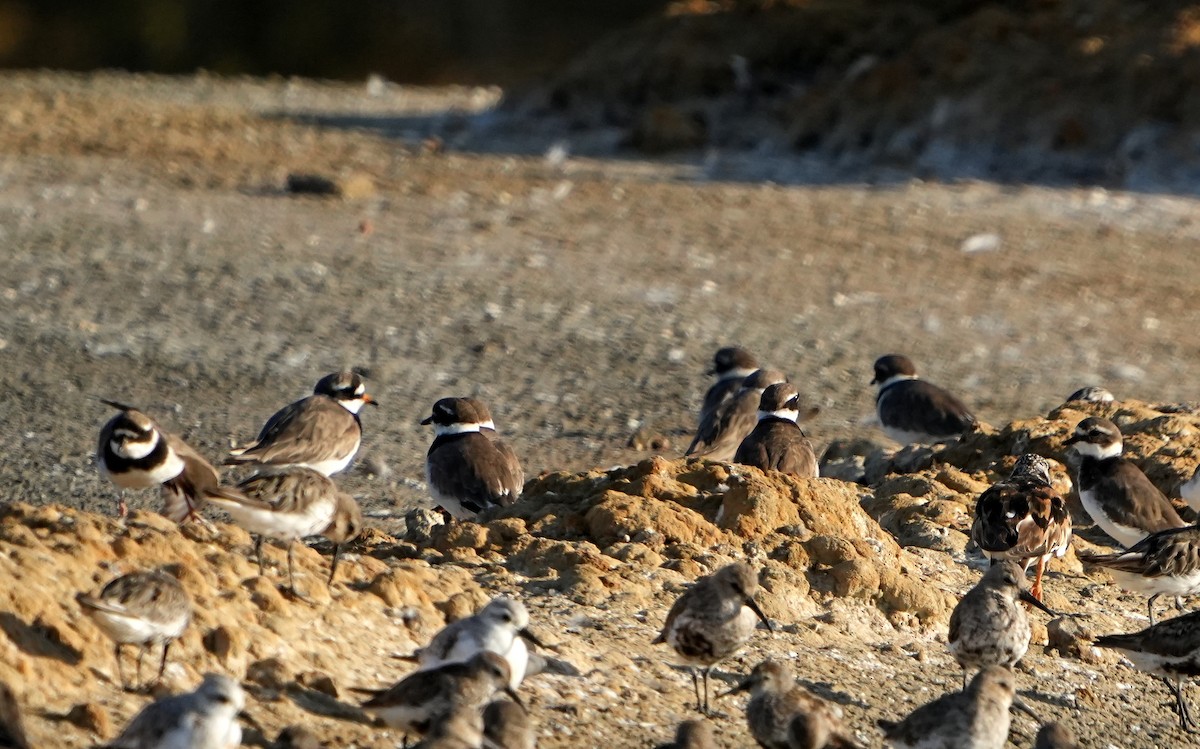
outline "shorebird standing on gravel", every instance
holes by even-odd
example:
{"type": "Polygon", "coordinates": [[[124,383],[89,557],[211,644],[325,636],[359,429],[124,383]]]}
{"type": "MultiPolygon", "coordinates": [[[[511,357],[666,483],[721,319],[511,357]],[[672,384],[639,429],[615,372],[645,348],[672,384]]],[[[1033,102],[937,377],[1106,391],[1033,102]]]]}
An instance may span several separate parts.
{"type": "Polygon", "coordinates": [[[451,623],[436,634],[428,645],[418,653],[419,668],[428,669],[454,662],[464,662],[480,652],[490,651],[504,658],[509,666],[511,679],[510,686],[515,690],[523,680],[528,664],[528,652],[524,641],[528,640],[539,647],[544,647],[528,629],[530,621],[528,611],[522,603],[505,597],[496,597],[476,614],[451,623]]]}
{"type": "Polygon", "coordinates": [[[122,688],[129,688],[123,672],[121,652],[125,644],[139,645],[134,688],[139,688],[142,658],[152,644],[162,644],[162,651],[158,679],[163,676],[171,643],[183,634],[191,620],[192,608],[190,599],[177,579],[164,571],[143,571],[126,574],[110,581],[97,596],[80,593],[75,597],[83,611],[114,644],[118,677],[122,688]]]}
{"type": "Polygon", "coordinates": [[[768,387],[761,396],[757,414],[757,423],[751,432],[740,444],[734,456],[734,463],[754,466],[763,470],[774,470],[802,478],[817,478],[819,474],[817,459],[812,446],[797,422],[800,414],[798,390],[789,383],[778,383],[768,387]]]}
{"type": "Polygon", "coordinates": [[[977,500],[971,532],[971,539],[994,564],[997,560],[1010,559],[1021,563],[1024,569],[1036,561],[1036,572],[1031,594],[1041,601],[1041,583],[1046,563],[1053,556],[1062,557],[1068,548],[1072,533],[1071,517],[1065,501],[1052,486],[1049,462],[1038,454],[1026,453],[1018,459],[1009,478],[996,483],[983,492],[977,500]]]}
{"type": "Polygon", "coordinates": [[[1147,608],[1151,625],[1155,624],[1154,603],[1161,595],[1188,596],[1200,594],[1200,526],[1190,526],[1183,528],[1173,528],[1152,534],[1125,551],[1109,554],[1078,553],[1082,562],[1099,566],[1107,570],[1119,586],[1126,590],[1148,595],[1147,608]]]}
{"type": "Polygon", "coordinates": [[[163,698],[149,705],[136,715],[120,735],[107,745],[108,749],[164,749],[169,746],[183,749],[229,749],[240,746],[242,733],[236,717],[245,707],[245,696],[241,687],[232,679],[223,675],[210,673],[205,675],[201,684],[194,692],[163,698]]]}
{"type": "Polygon", "coordinates": [[[1049,609],[1025,589],[1027,583],[1023,568],[1016,561],[1004,560],[989,568],[979,583],[964,595],[953,611],[949,623],[948,644],[950,650],[963,670],[963,690],[968,687],[968,668],[983,668],[995,665],[1011,668],[1027,653],[1031,638],[1031,629],[1021,600],[1053,615],[1049,609]]]}
{"type": "Polygon", "coordinates": [[[761,369],[744,378],[736,394],[721,407],[715,410],[710,418],[701,422],[693,439],[685,453],[717,462],[728,462],[732,460],[740,444],[753,430],[757,423],[757,413],[762,394],[770,386],[788,381],[786,377],[780,370],[761,369]]]}
{"type": "Polygon", "coordinates": [[[1010,710],[1014,702],[1015,688],[1015,676],[1010,670],[997,666],[989,666],[978,673],[965,690],[946,694],[929,703],[919,707],[898,723],[882,720],[878,722],[885,731],[885,744],[896,749],[1001,749],[1005,746],[1011,722],[1010,710]]]}
{"type": "Polygon", "coordinates": [[[490,414],[476,398],[441,398],[433,405],[432,414],[420,423],[434,426],[436,436],[426,455],[426,478],[430,492],[438,506],[455,519],[471,519],[484,510],[515,503],[523,491],[523,473],[511,450],[494,436],[495,426],[490,414]]]}
{"type": "Polygon", "coordinates": [[[448,663],[433,669],[415,671],[389,688],[380,692],[362,705],[363,709],[376,715],[391,727],[399,729],[407,735],[424,735],[457,710],[471,710],[477,712],[492,699],[497,691],[504,691],[520,705],[519,699],[509,685],[511,675],[506,661],[500,655],[484,650],[465,662],[448,663]]]}
{"type": "Polygon", "coordinates": [[[353,371],[342,371],[325,376],[317,382],[312,395],[288,405],[270,417],[254,441],[231,451],[225,462],[230,465],[253,464],[308,467],[327,477],[344,470],[352,461],[360,446],[362,430],[359,412],[365,404],[379,405],[366,391],[362,377],[353,371]]]}
{"type": "Polygon", "coordinates": [[[771,624],[753,598],[759,587],[757,575],[749,565],[738,561],[723,568],[713,574],[699,579],[677,599],[668,614],[663,628],[652,644],[667,643],[691,667],[698,711],[709,713],[708,678],[713,665],[736,652],[748,641],[754,630],[756,616],[771,631],[771,624]],[[699,683],[701,674],[704,682],[703,702],[699,683]]]}
{"type": "Polygon", "coordinates": [[[749,691],[752,696],[746,706],[746,719],[751,734],[763,749],[790,749],[795,746],[809,749],[858,749],[858,744],[848,737],[842,722],[842,709],[818,697],[796,683],[790,669],[782,661],[766,660],[756,666],[748,677],[722,696],[741,691],[749,691]]]}
{"type": "Polygon", "coordinates": [[[918,378],[915,366],[907,356],[890,354],[878,358],[874,364],[874,377],[870,383],[878,385],[876,400],[877,413],[883,431],[888,437],[901,444],[921,443],[930,444],[950,441],[976,429],[978,421],[961,400],[942,388],[918,378]]]}
{"type": "Polygon", "coordinates": [[[760,368],[756,356],[741,347],[726,347],[718,350],[714,355],[712,368],[706,374],[716,377],[716,381],[706,392],[699,416],[698,425],[703,424],[711,418],[713,413],[731,400],[741,388],[742,381],[760,368]]]}
{"type": "Polygon", "coordinates": [[[335,574],[341,544],[354,538],[361,532],[362,516],[355,500],[339,490],[332,480],[314,470],[298,466],[268,467],[237,485],[244,496],[238,499],[213,499],[212,504],[228,512],[239,526],[257,536],[255,550],[261,576],[264,568],[262,550],[263,539],[267,537],[287,542],[289,589],[294,595],[293,555],[295,542],[308,536],[328,535],[335,543],[329,583],[335,574]]]}
{"type": "Polygon", "coordinates": [[[1164,494],[1150,482],[1140,468],[1122,456],[1123,440],[1119,427],[1106,418],[1090,417],[1081,420],[1064,444],[1073,447],[1081,458],[1078,469],[1077,486],[1082,504],[1093,521],[1122,546],[1133,546],[1152,533],[1186,525],[1164,494]]]}
{"type": "Polygon", "coordinates": [[[1101,636],[1095,640],[1094,646],[1117,650],[1138,669],[1162,677],[1175,698],[1180,728],[1193,733],[1199,728],[1190,714],[1184,691],[1184,678],[1200,675],[1200,612],[1195,612],[1158,623],[1136,633],[1101,636]]]}
{"type": "Polygon", "coordinates": [[[163,514],[179,523],[195,516],[208,498],[234,496],[236,492],[220,485],[218,471],[180,438],[164,430],[145,414],[133,407],[109,400],[101,399],[103,403],[118,409],[119,413],[107,422],[101,430],[97,450],[97,460],[101,473],[116,485],[120,493],[118,508],[119,516],[125,518],[128,510],[123,492],[128,489],[141,489],[161,486],[165,503],[163,514]]]}

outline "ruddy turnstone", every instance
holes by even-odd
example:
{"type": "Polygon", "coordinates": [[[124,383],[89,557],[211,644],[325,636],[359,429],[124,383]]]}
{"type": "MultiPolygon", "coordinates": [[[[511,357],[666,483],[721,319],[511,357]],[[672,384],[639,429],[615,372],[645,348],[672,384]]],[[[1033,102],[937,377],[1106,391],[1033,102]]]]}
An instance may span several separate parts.
{"type": "Polygon", "coordinates": [[[736,562],[698,580],[677,599],[668,614],[661,633],[653,640],[653,644],[666,643],[692,668],[692,675],[698,710],[707,713],[709,709],[708,680],[712,666],[735,653],[748,641],[754,630],[756,616],[771,632],[772,626],[753,598],[759,588],[757,575],[750,566],[742,562],[736,562]],[[704,685],[703,703],[699,683],[702,674],[704,685]]]}
{"type": "Polygon", "coordinates": [[[317,382],[312,395],[288,405],[270,417],[252,443],[230,451],[225,464],[263,464],[307,467],[327,476],[343,471],[352,461],[360,446],[362,433],[359,411],[367,404],[379,405],[366,391],[362,377],[355,372],[343,371],[325,376],[317,382]]]}
{"type": "Polygon", "coordinates": [[[506,661],[500,656],[489,651],[481,651],[465,662],[448,663],[436,668],[419,670],[409,675],[391,687],[377,694],[362,705],[363,709],[377,716],[391,727],[400,729],[407,735],[425,735],[435,725],[445,720],[451,713],[461,709],[478,711],[491,700],[497,691],[504,691],[520,705],[519,699],[509,685],[511,675],[506,661]]]}
{"type": "Polygon", "coordinates": [[[1093,521],[1122,546],[1132,546],[1155,532],[1186,525],[1163,493],[1153,485],[1140,469],[1122,456],[1123,438],[1117,426],[1106,418],[1088,417],[1079,422],[1064,444],[1073,447],[1080,457],[1077,475],[1077,485],[1082,504],[1093,521]]]}
{"type": "Polygon", "coordinates": [[[162,651],[158,679],[163,678],[170,644],[181,636],[191,621],[192,611],[191,601],[178,580],[167,572],[155,570],[129,573],[110,581],[98,595],[77,594],[76,599],[83,611],[114,644],[118,676],[123,689],[128,687],[122,668],[121,653],[124,645],[139,645],[134,688],[140,687],[141,659],[152,644],[162,644],[162,651]]]}
{"type": "Polygon", "coordinates": [[[989,666],[978,673],[965,690],[946,694],[929,703],[919,707],[898,723],[880,720],[879,725],[885,729],[885,744],[896,749],[1001,749],[1005,746],[1011,722],[1010,709],[1013,705],[1015,692],[1015,676],[1010,670],[999,666],[989,666]]]}
{"type": "Polygon", "coordinates": [[[728,462],[732,460],[740,444],[753,430],[757,422],[757,412],[762,394],[770,385],[787,382],[786,375],[776,370],[760,369],[745,378],[736,394],[721,407],[714,411],[711,418],[701,423],[685,455],[694,455],[718,462],[728,462]]]}
{"type": "Polygon", "coordinates": [[[878,358],[874,364],[874,378],[870,383],[878,385],[876,404],[879,420],[884,433],[890,438],[902,444],[947,442],[977,428],[977,420],[959,399],[944,389],[918,378],[914,364],[907,356],[891,354],[878,358]]]}
{"type": "Polygon", "coordinates": [[[136,715],[120,735],[107,746],[111,749],[225,749],[241,746],[242,731],[237,721],[238,714],[245,708],[245,696],[243,690],[234,680],[224,675],[209,673],[204,676],[201,684],[194,692],[163,698],[149,705],[136,715]]]}
{"type": "Polygon", "coordinates": [[[193,517],[209,497],[235,496],[236,492],[221,486],[217,469],[180,438],[164,430],[144,413],[130,406],[101,398],[103,403],[119,410],[101,429],[97,451],[97,460],[101,473],[116,485],[121,494],[119,501],[119,515],[123,518],[128,513],[123,491],[161,486],[165,504],[163,514],[177,522],[193,517]]]}
{"type": "Polygon", "coordinates": [[[789,383],[780,383],[769,386],[761,395],[757,416],[758,422],[751,432],[740,444],[734,456],[735,463],[753,466],[765,470],[774,470],[803,478],[817,478],[819,474],[817,459],[812,446],[797,422],[800,412],[798,390],[789,383]]]}
{"type": "Polygon", "coordinates": [[[287,542],[289,589],[294,595],[293,554],[295,541],[311,536],[330,535],[335,543],[334,557],[331,563],[330,583],[335,573],[341,543],[351,540],[362,530],[361,512],[353,499],[339,490],[332,480],[312,469],[299,466],[271,466],[241,482],[238,487],[243,496],[237,499],[221,498],[212,500],[212,504],[229,513],[237,524],[257,537],[255,551],[261,576],[264,568],[262,550],[263,539],[267,537],[287,542]]]}
{"type": "Polygon", "coordinates": [[[712,368],[705,373],[715,377],[716,381],[706,392],[699,416],[698,424],[703,424],[710,419],[713,412],[732,399],[740,389],[743,380],[760,368],[756,357],[748,351],[739,347],[726,347],[718,350],[714,355],[712,368]]]}
{"type": "Polygon", "coordinates": [[[843,725],[841,708],[827,702],[796,683],[791,671],[783,662],[769,659],[757,665],[746,679],[722,696],[741,691],[749,691],[752,696],[746,706],[746,720],[751,734],[763,749],[790,749],[795,746],[810,749],[852,749],[859,746],[847,733],[843,725]]]}
{"type": "Polygon", "coordinates": [[[950,650],[963,670],[963,690],[968,688],[968,670],[996,665],[1011,668],[1027,653],[1031,637],[1031,628],[1021,600],[1053,615],[1054,613],[1026,590],[1027,582],[1022,565],[1013,560],[1001,560],[988,569],[978,584],[965,594],[956,606],[950,618],[947,642],[950,650]]]}
{"type": "Polygon", "coordinates": [[[484,745],[498,749],[535,749],[536,743],[535,729],[528,711],[516,703],[506,700],[497,700],[487,704],[483,711],[483,719],[484,745]]]}
{"type": "Polygon", "coordinates": [[[418,653],[418,664],[424,670],[448,663],[466,661],[479,652],[490,651],[504,658],[509,665],[511,680],[510,685],[514,690],[521,684],[528,666],[528,652],[524,641],[528,640],[539,647],[544,647],[528,629],[530,621],[526,607],[518,601],[505,597],[496,597],[477,613],[449,624],[434,636],[430,643],[418,653]]]}
{"type": "Polygon", "coordinates": [[[1068,548],[1072,533],[1071,517],[1065,501],[1052,486],[1049,462],[1038,454],[1026,453],[1018,459],[1009,478],[998,482],[983,492],[977,500],[970,536],[987,558],[993,561],[1008,559],[1020,562],[1026,570],[1031,563],[1037,562],[1035,578],[1031,591],[1034,598],[1041,599],[1041,583],[1046,563],[1053,556],[1062,557],[1068,548]]]}
{"type": "Polygon", "coordinates": [[[434,424],[436,436],[426,456],[426,479],[434,500],[443,510],[456,519],[469,519],[491,507],[511,505],[518,499],[523,489],[521,472],[511,452],[499,448],[493,438],[485,435],[484,430],[494,430],[494,422],[485,407],[481,412],[477,398],[442,398],[434,404],[431,415],[422,421],[423,425],[434,424]]]}
{"type": "Polygon", "coordinates": [[[1159,595],[1188,596],[1200,594],[1200,526],[1190,526],[1182,528],[1172,528],[1152,534],[1124,551],[1110,554],[1094,554],[1082,552],[1078,555],[1081,561],[1102,567],[1108,571],[1119,586],[1130,591],[1148,595],[1147,608],[1151,625],[1155,624],[1154,604],[1159,595]]]}
{"type": "Polygon", "coordinates": [[[1101,636],[1094,641],[1095,646],[1117,650],[1138,669],[1164,678],[1175,699],[1180,727],[1189,732],[1197,731],[1197,724],[1191,717],[1184,691],[1185,678],[1200,676],[1200,612],[1194,612],[1158,623],[1136,633],[1101,636]]]}

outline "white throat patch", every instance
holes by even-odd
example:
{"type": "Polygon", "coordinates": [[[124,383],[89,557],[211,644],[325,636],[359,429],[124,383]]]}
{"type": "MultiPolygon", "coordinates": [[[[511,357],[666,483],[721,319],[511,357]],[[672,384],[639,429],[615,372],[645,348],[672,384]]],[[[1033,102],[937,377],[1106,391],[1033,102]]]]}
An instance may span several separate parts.
{"type": "Polygon", "coordinates": [[[781,409],[773,411],[757,411],[757,417],[759,421],[766,419],[774,418],[787,420],[794,423],[798,421],[799,410],[795,409],[781,409]]]}
{"type": "Polygon", "coordinates": [[[892,385],[902,381],[919,379],[916,375],[897,374],[890,377],[878,384],[878,389],[882,390],[892,385]]]}
{"type": "Polygon", "coordinates": [[[354,414],[358,414],[365,404],[365,400],[361,398],[357,398],[352,400],[337,400],[336,402],[347,410],[354,414]]]}
{"type": "Polygon", "coordinates": [[[115,454],[123,458],[131,460],[139,460],[151,454],[158,444],[160,437],[157,431],[152,431],[147,441],[127,442],[121,442],[115,439],[110,440],[110,446],[115,454]]]}
{"type": "Polygon", "coordinates": [[[1103,460],[1120,456],[1122,453],[1123,444],[1118,442],[1107,445],[1100,445],[1095,443],[1085,442],[1077,442],[1072,445],[1080,455],[1094,458],[1099,460],[1103,460]]]}
{"type": "Polygon", "coordinates": [[[492,422],[484,422],[480,423],[459,423],[447,425],[435,424],[435,432],[436,436],[451,435],[470,432],[479,432],[483,427],[487,426],[492,422]]]}

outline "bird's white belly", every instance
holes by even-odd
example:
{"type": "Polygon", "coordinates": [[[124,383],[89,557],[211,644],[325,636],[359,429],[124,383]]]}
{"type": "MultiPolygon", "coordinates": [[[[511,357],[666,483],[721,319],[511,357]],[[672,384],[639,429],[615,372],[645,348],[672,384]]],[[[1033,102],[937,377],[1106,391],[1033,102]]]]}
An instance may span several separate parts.
{"type": "Polygon", "coordinates": [[[1094,522],[1098,525],[1111,537],[1123,546],[1128,547],[1137,543],[1149,535],[1146,531],[1117,523],[1107,515],[1102,505],[1098,502],[1095,492],[1091,490],[1084,491],[1080,490],[1080,496],[1082,505],[1094,522]]]}
{"type": "Polygon", "coordinates": [[[1178,577],[1164,576],[1151,577],[1112,568],[1106,568],[1116,583],[1123,589],[1149,596],[1153,595],[1190,596],[1200,594],[1200,569],[1178,577]]]}

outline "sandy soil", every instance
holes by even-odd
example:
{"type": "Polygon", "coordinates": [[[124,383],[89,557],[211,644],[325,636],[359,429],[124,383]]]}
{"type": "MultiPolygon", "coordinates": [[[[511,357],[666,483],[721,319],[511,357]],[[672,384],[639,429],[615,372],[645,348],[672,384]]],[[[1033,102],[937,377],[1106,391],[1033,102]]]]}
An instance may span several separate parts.
{"type": "MultiPolygon", "coordinates": [[[[498,138],[482,151],[442,148],[481,123],[466,116],[496,101],[497,91],[327,85],[310,82],[10,74],[0,79],[0,234],[6,253],[0,272],[0,481],[7,499],[109,511],[113,496],[91,463],[96,430],[110,414],[95,395],[137,403],[214,458],[333,368],[361,366],[383,408],[367,413],[361,460],[342,480],[381,525],[426,500],[421,466],[430,435],[417,424],[436,397],[479,394],[523,456],[529,474],[630,463],[648,456],[625,445],[642,425],[684,447],[715,347],[737,341],[785,371],[822,413],[808,430],[819,447],[837,438],[882,438],[872,426],[871,360],[888,351],[909,352],[932,380],[954,388],[991,424],[1043,413],[1080,385],[1105,384],[1120,395],[1154,402],[1191,400],[1200,310],[1190,299],[1200,268],[1195,200],[1173,196],[911,181],[882,188],[862,183],[812,186],[784,160],[699,154],[667,162],[571,157],[571,131],[538,140],[498,138]],[[282,190],[287,173],[316,172],[342,180],[346,198],[299,197],[282,190]],[[999,235],[998,250],[967,254],[963,242],[981,232],[999,235]],[[791,173],[785,184],[746,177],[791,173]],[[565,143],[566,159],[541,152],[565,143]]],[[[884,620],[861,620],[836,608],[823,619],[792,626],[804,636],[759,641],[728,670],[745,672],[764,652],[814,652],[811,678],[843,696],[863,739],[876,743],[870,719],[897,714],[897,704],[926,699],[959,678],[933,631],[896,633],[884,620]]],[[[648,611],[584,612],[549,599],[534,602],[552,628],[595,614],[586,649],[626,648],[638,653],[621,677],[597,676],[612,692],[612,706],[590,703],[570,724],[616,747],[667,739],[691,692],[685,676],[660,666],[648,645],[670,596],[648,611]],[[646,668],[670,689],[642,689],[646,668]]],[[[1036,654],[1030,658],[1049,717],[1068,719],[1097,746],[1172,746],[1182,741],[1156,684],[1125,669],[1109,681],[1093,668],[1036,654]],[[1109,708],[1119,695],[1136,695],[1138,728],[1109,708]]],[[[1073,604],[1142,611],[1139,600],[1103,591],[1069,596],[1073,604]]],[[[737,720],[721,725],[726,744],[750,741],[737,720]]],[[[583,746],[579,737],[558,736],[544,746],[583,746]]],[[[955,570],[946,579],[965,589],[970,576],[955,570]]],[[[565,701],[539,692],[538,710],[565,701]]],[[[1017,720],[1026,747],[1035,729],[1017,720]]]]}

